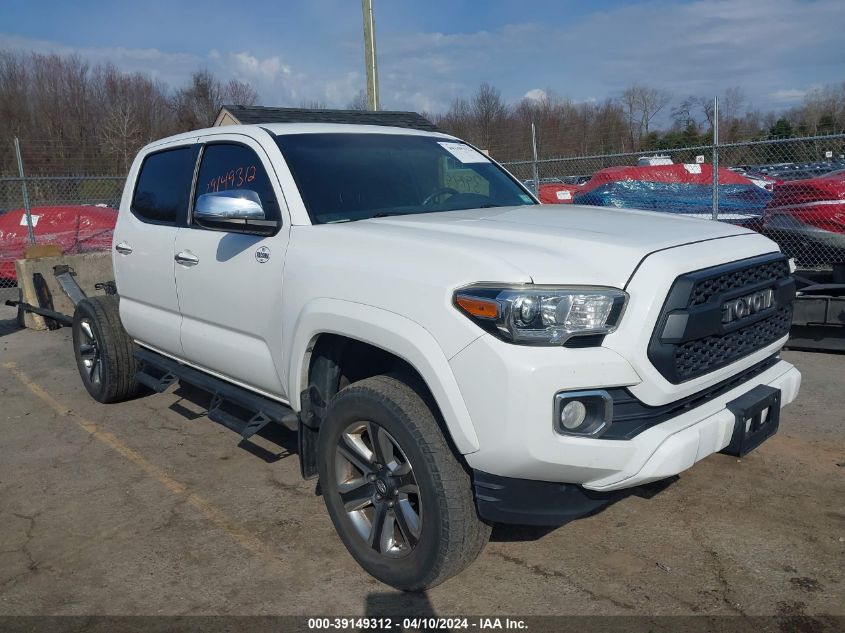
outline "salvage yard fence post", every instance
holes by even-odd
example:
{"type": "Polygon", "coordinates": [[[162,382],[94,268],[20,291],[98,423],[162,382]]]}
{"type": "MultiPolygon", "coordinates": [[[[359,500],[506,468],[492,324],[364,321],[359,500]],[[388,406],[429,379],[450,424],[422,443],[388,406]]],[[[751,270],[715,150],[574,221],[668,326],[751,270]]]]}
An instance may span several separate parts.
{"type": "Polygon", "coordinates": [[[19,138],[15,136],[14,141],[16,159],[20,181],[28,235],[29,241],[31,245],[35,245],[35,237],[31,209],[27,187],[24,168],[20,148],[19,138]]]}

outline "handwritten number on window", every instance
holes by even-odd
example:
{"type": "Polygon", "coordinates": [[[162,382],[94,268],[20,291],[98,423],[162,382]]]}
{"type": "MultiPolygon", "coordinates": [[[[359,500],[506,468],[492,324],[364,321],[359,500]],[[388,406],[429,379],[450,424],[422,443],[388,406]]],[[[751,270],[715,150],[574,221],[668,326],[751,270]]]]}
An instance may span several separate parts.
{"type": "Polygon", "coordinates": [[[241,187],[246,183],[251,183],[255,180],[257,172],[257,165],[248,165],[235,168],[225,173],[213,178],[207,182],[206,193],[211,192],[217,192],[221,190],[236,189],[241,187]]]}

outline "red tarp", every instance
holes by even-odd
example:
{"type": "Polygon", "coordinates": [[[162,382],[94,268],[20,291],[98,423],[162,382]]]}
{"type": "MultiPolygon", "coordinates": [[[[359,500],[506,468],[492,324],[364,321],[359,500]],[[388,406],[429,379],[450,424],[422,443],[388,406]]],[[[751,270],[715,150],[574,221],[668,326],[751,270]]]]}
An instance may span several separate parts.
{"type": "Polygon", "coordinates": [[[539,198],[542,203],[547,204],[565,204],[572,203],[573,197],[580,187],[575,185],[569,185],[561,183],[548,183],[546,184],[541,184],[539,188],[539,198]]]}
{"type": "MultiPolygon", "coordinates": [[[[587,191],[607,182],[631,180],[638,181],[677,184],[690,184],[711,185],[713,176],[712,164],[673,164],[669,165],[641,166],[625,166],[606,168],[595,173],[590,180],[580,188],[587,191]]],[[[747,185],[751,183],[749,179],[728,169],[718,168],[719,185],[747,185]]]]}
{"type": "Polygon", "coordinates": [[[763,216],[763,233],[779,243],[783,252],[795,259],[798,267],[809,267],[828,266],[832,263],[845,261],[845,169],[816,178],[788,181],[774,187],[774,195],[763,216]]]}
{"type": "MultiPolygon", "coordinates": [[[[107,207],[80,205],[36,207],[31,209],[36,240],[36,244],[58,244],[63,253],[70,254],[94,251],[110,250],[113,230],[117,219],[117,210],[107,207]]],[[[29,244],[26,217],[23,209],[16,209],[0,215],[0,278],[16,280],[15,260],[23,258],[25,249],[29,244]]]]}
{"type": "Polygon", "coordinates": [[[774,195],[765,212],[764,222],[768,223],[777,215],[788,215],[803,223],[836,233],[845,233],[845,169],[816,178],[784,182],[774,187],[774,195]]]}

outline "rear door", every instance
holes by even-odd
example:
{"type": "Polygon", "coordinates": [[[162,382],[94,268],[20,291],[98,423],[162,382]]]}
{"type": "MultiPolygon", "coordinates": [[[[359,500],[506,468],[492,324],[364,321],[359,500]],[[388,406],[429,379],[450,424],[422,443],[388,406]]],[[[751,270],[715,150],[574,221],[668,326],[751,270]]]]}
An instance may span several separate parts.
{"type": "Polygon", "coordinates": [[[130,171],[129,182],[135,182],[134,190],[124,193],[113,242],[113,260],[115,279],[121,299],[120,308],[121,321],[129,334],[139,341],[171,355],[182,356],[180,336],[181,317],[176,293],[174,247],[178,225],[186,220],[198,146],[185,143],[149,153],[130,171]]]}
{"type": "Polygon", "coordinates": [[[279,183],[266,152],[256,140],[241,134],[221,134],[201,139],[203,143],[193,201],[204,193],[241,189],[256,191],[267,218],[281,221],[275,235],[263,236],[228,230],[214,230],[201,226],[189,217],[186,227],[178,231],[175,249],[176,262],[175,274],[182,320],[181,337],[185,359],[211,372],[276,397],[285,398],[276,357],[281,351],[281,309],[283,268],[288,239],[289,222],[279,183]]]}

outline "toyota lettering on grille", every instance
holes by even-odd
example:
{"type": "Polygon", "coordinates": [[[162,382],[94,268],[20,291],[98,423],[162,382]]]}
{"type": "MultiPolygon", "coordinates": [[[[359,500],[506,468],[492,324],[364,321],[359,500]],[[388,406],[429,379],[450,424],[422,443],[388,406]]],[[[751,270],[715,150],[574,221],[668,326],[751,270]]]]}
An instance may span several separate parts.
{"type": "Polygon", "coordinates": [[[772,288],[763,290],[725,302],[722,307],[723,314],[722,318],[722,322],[726,324],[756,313],[774,306],[774,291],[772,288]]]}

